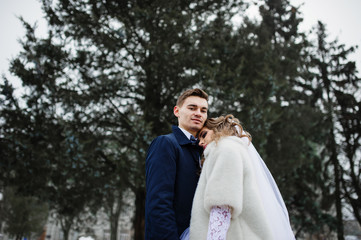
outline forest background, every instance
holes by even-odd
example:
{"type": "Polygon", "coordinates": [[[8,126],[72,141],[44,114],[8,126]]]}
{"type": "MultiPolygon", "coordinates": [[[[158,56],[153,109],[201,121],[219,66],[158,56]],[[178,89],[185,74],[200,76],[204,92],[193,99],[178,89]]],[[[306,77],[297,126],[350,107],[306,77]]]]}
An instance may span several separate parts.
{"type": "Polygon", "coordinates": [[[303,32],[298,29],[303,17],[297,6],[292,6],[288,0],[266,0],[255,3],[240,0],[126,1],[106,0],[102,1],[42,0],[42,6],[49,29],[46,37],[36,37],[34,26],[22,21],[27,33],[21,42],[23,50],[10,62],[9,70],[22,84],[22,95],[15,94],[13,84],[6,76],[2,76],[0,99],[0,189],[3,195],[0,207],[0,220],[6,227],[5,231],[18,239],[31,234],[36,226],[40,228],[50,212],[61,224],[66,240],[70,230],[81,225],[84,215],[95,215],[100,209],[108,214],[112,240],[116,239],[117,220],[125,207],[125,199],[131,197],[135,206],[133,219],[134,239],[143,239],[145,186],[144,160],[149,143],[156,136],[170,132],[171,125],[177,123],[172,111],[178,95],[186,89],[196,87],[204,89],[210,96],[209,117],[231,113],[241,120],[243,125],[253,136],[253,142],[273,174],[286,202],[296,236],[337,234],[338,239],[344,239],[343,221],[345,209],[361,224],[360,93],[360,80],[355,63],[347,58],[356,48],[327,38],[327,30],[321,21],[312,31],[303,32]],[[260,20],[250,19],[244,13],[254,4],[258,5],[260,20]],[[19,217],[24,226],[18,227],[19,217]]]}

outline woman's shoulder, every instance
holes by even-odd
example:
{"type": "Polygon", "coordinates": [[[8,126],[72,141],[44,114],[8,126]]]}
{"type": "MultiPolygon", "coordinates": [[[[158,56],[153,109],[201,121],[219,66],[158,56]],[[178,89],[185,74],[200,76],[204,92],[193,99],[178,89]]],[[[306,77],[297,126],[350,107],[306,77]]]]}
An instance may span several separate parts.
{"type": "Polygon", "coordinates": [[[232,147],[241,148],[246,148],[249,144],[249,139],[246,137],[242,137],[242,138],[235,136],[227,136],[225,137],[221,137],[223,138],[219,139],[218,145],[222,147],[223,148],[234,148],[232,147]]]}
{"type": "Polygon", "coordinates": [[[249,142],[248,138],[241,138],[234,136],[228,136],[220,138],[218,141],[214,141],[209,144],[205,150],[204,155],[207,156],[212,153],[222,152],[227,151],[225,152],[230,152],[242,150],[246,150],[249,142]]]}

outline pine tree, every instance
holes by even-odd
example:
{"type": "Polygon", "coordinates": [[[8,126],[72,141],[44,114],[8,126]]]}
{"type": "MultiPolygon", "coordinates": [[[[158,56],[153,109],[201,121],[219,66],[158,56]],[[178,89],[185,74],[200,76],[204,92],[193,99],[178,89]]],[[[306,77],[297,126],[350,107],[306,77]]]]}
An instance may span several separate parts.
{"type": "MultiPolygon", "coordinates": [[[[331,42],[326,42],[327,34],[325,26],[322,22],[318,22],[317,29],[317,37],[316,52],[313,56],[312,61],[316,67],[314,80],[317,85],[318,97],[323,110],[326,114],[325,123],[330,126],[324,151],[325,156],[328,157],[328,162],[332,167],[332,179],[334,190],[332,194],[336,210],[337,226],[337,231],[338,239],[344,239],[343,220],[343,213],[342,213],[344,193],[347,197],[352,192],[359,190],[359,187],[353,187],[354,184],[358,184],[360,179],[355,178],[355,168],[351,166],[350,170],[346,170],[342,160],[344,154],[347,158],[352,161],[359,146],[357,135],[352,135],[356,137],[355,142],[350,139],[350,133],[353,134],[357,131],[358,125],[358,118],[353,118],[355,125],[349,125],[348,117],[350,117],[358,111],[357,107],[357,102],[354,97],[359,90],[360,82],[356,75],[356,70],[355,63],[347,60],[348,55],[354,51],[354,47],[347,48],[336,40],[331,42]],[[353,176],[352,184],[346,187],[345,183],[353,176]],[[351,107],[349,101],[353,101],[356,105],[351,107]],[[342,138],[346,142],[342,143],[338,139],[342,138]],[[342,187],[347,191],[342,192],[342,187]],[[350,152],[350,148],[355,150],[350,152]],[[347,114],[350,110],[350,115],[347,114]]],[[[353,206],[354,198],[348,198],[349,203],[353,206]]],[[[356,207],[354,210],[360,209],[356,207]]]]}
{"type": "Polygon", "coordinates": [[[242,121],[243,125],[253,136],[253,141],[275,177],[288,206],[291,218],[297,237],[307,233],[319,233],[324,231],[324,226],[334,226],[333,218],[327,213],[329,206],[320,204],[319,201],[322,190],[327,191],[322,173],[322,160],[317,148],[322,147],[326,127],[322,121],[324,114],[314,103],[314,98],[304,79],[310,56],[306,50],[311,46],[305,35],[298,30],[298,25],[301,21],[298,10],[287,1],[267,1],[259,6],[262,22],[252,21],[245,18],[236,31],[231,21],[232,15],[217,14],[214,20],[203,27],[200,45],[205,55],[197,61],[199,66],[197,72],[198,76],[203,79],[202,84],[212,97],[210,108],[212,117],[223,114],[232,113],[242,121]]]}
{"type": "Polygon", "coordinates": [[[35,197],[23,196],[14,189],[10,187],[6,187],[3,192],[3,199],[0,200],[0,213],[1,215],[0,222],[5,222],[3,231],[13,237],[17,240],[21,240],[23,238],[31,238],[38,235],[42,232],[48,216],[48,208],[47,204],[40,201],[35,197]]]}
{"type": "MultiPolygon", "coordinates": [[[[131,189],[135,196],[135,210],[134,225],[135,239],[143,239],[144,219],[144,160],[149,143],[155,136],[169,132],[171,123],[175,123],[172,111],[176,98],[183,90],[196,86],[200,80],[195,77],[193,64],[200,54],[198,43],[199,26],[208,20],[215,11],[222,12],[239,5],[240,1],[120,1],[82,1],[62,1],[56,2],[43,0],[42,4],[49,26],[49,36],[44,39],[38,39],[30,31],[24,43],[24,53],[13,61],[11,71],[25,83],[24,87],[36,92],[35,96],[27,95],[35,102],[42,98],[46,107],[54,111],[39,116],[33,124],[43,125],[42,120],[49,124],[49,129],[57,129],[60,145],[69,158],[89,161],[89,170],[95,175],[87,179],[93,186],[89,194],[96,192],[111,195],[113,199],[120,198],[124,190],[120,186],[131,189]],[[100,168],[105,171],[96,171],[100,160],[100,168]],[[110,170],[109,179],[103,178],[110,170]],[[100,185],[104,185],[103,191],[99,189],[100,185]],[[56,126],[51,127],[54,121],[56,126]]],[[[65,237],[72,222],[80,212],[70,216],[64,225],[65,237]]],[[[50,155],[43,158],[52,162],[55,156],[50,155]]],[[[116,216],[109,212],[113,222],[117,221],[116,216]]],[[[28,112],[31,119],[35,112],[28,112]]],[[[65,170],[73,165],[64,165],[65,170]]],[[[34,145],[40,149],[39,141],[34,145]]],[[[18,112],[23,113],[24,109],[20,108],[18,112]]],[[[114,206],[120,202],[113,201],[114,206]]],[[[86,205],[94,204],[88,201],[86,205]]],[[[53,172],[47,176],[52,177],[53,172]]],[[[54,195],[54,201],[58,198],[54,195]]]]}

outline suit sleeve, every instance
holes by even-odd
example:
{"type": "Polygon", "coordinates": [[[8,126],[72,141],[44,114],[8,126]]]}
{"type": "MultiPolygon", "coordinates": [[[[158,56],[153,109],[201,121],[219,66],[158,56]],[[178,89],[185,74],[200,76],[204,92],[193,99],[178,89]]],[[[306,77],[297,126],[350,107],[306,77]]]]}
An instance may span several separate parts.
{"type": "Polygon", "coordinates": [[[176,177],[176,169],[177,149],[167,136],[160,136],[151,143],[146,160],[146,229],[147,235],[146,239],[155,239],[159,240],[164,239],[179,239],[173,205],[175,181],[176,177]]]}
{"type": "Polygon", "coordinates": [[[234,216],[236,216],[242,212],[243,200],[243,189],[244,167],[244,158],[248,156],[241,151],[227,144],[227,142],[220,142],[220,146],[217,146],[217,151],[214,152],[214,156],[210,158],[209,167],[206,172],[207,176],[207,183],[205,189],[204,205],[207,212],[210,212],[213,206],[227,205],[232,207],[234,216]]]}

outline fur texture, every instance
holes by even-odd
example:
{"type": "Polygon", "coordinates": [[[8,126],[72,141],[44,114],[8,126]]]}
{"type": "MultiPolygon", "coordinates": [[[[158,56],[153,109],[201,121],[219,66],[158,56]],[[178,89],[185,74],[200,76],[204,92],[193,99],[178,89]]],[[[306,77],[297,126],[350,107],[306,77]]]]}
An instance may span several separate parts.
{"type": "Polygon", "coordinates": [[[265,213],[256,182],[254,171],[247,149],[246,143],[241,139],[237,137],[224,137],[217,142],[213,142],[208,145],[204,153],[206,159],[202,171],[193,202],[190,230],[190,240],[195,240],[206,239],[207,235],[209,220],[209,214],[212,206],[221,205],[229,205],[233,208],[231,223],[227,235],[227,240],[269,240],[274,239],[269,224],[267,223],[265,213]]]}

